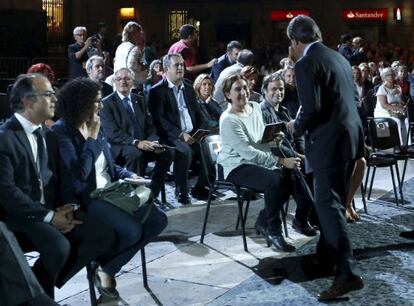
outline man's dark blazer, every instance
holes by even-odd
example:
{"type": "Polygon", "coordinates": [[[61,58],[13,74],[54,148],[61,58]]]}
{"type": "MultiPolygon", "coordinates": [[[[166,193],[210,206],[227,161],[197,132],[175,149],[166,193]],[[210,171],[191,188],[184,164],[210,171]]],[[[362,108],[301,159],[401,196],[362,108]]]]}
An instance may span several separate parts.
{"type": "Polygon", "coordinates": [[[101,90],[102,94],[103,99],[104,98],[109,95],[113,93],[114,92],[112,86],[111,86],[107,83],[102,81],[101,83],[100,81],[100,85],[102,86],[101,90]]]}
{"type": "MultiPolygon", "coordinates": [[[[174,145],[174,141],[177,140],[182,132],[179,112],[175,96],[172,89],[168,87],[168,83],[166,79],[164,79],[152,87],[149,92],[148,105],[151,114],[159,136],[162,141],[170,145],[174,145]]],[[[190,134],[194,133],[198,128],[206,128],[206,120],[200,109],[193,87],[184,80],[184,97],[193,125],[193,130],[190,134]]]]}
{"type": "MultiPolygon", "coordinates": [[[[280,105],[277,113],[273,108],[273,112],[272,110],[273,106],[266,100],[265,100],[260,103],[264,123],[267,124],[282,122],[286,123],[292,120],[292,118],[287,108],[281,105],[280,105]]],[[[291,151],[290,146],[285,144],[287,140],[295,151],[294,153],[305,154],[305,145],[303,136],[294,135],[293,137],[288,133],[286,133],[283,141],[280,150],[282,150],[286,157],[294,157],[297,155],[292,155],[291,151]]]]}
{"type": "MultiPolygon", "coordinates": [[[[116,91],[102,100],[103,104],[103,108],[100,113],[101,119],[101,123],[103,131],[108,140],[111,145],[111,150],[114,156],[118,156],[122,145],[132,145],[132,141],[136,139],[134,135],[134,126],[132,121],[124,106],[122,101],[117,92],[116,91]]],[[[131,93],[131,101],[134,109],[135,117],[139,125],[144,138],[138,140],[145,140],[154,141],[158,140],[155,127],[152,121],[151,115],[149,113],[144,98],[135,94],[131,93]]]]}
{"type": "Polygon", "coordinates": [[[132,176],[133,173],[115,164],[107,142],[104,137],[101,131],[96,140],[89,138],[85,139],[77,129],[63,119],[59,119],[51,128],[53,132],[57,134],[60,155],[69,173],[67,175],[71,178],[76,193],[86,204],[90,199],[90,193],[96,189],[96,183],[95,162],[102,151],[107,162],[108,172],[112,181],[132,176]]]}
{"type": "Polygon", "coordinates": [[[43,290],[28,264],[26,259],[12,232],[8,230],[7,226],[2,222],[0,220],[0,248],[1,252],[0,261],[0,268],[1,272],[0,277],[0,305],[5,306],[13,306],[27,303],[35,297],[43,293],[43,290]]]}
{"type": "Polygon", "coordinates": [[[0,202],[0,206],[7,218],[12,218],[23,222],[32,221],[41,221],[51,209],[55,210],[55,208],[68,203],[77,203],[70,181],[68,180],[64,166],[59,157],[56,135],[45,126],[43,126],[48,155],[48,167],[52,171],[52,175],[48,183],[44,187],[45,205],[40,204],[40,187],[37,173],[37,169],[29,141],[23,128],[15,116],[13,116],[3,124],[0,129],[0,167],[1,171],[0,180],[0,192],[3,196],[0,202]]]}
{"type": "Polygon", "coordinates": [[[339,165],[363,157],[363,131],[357,108],[358,95],[354,83],[351,67],[348,61],[337,52],[327,47],[321,43],[317,42],[309,47],[307,54],[300,59],[295,65],[295,74],[298,86],[298,93],[301,104],[301,109],[296,116],[295,129],[299,135],[305,133],[305,148],[307,165],[306,169],[309,173],[314,169],[321,169],[339,165]]]}
{"type": "Polygon", "coordinates": [[[213,81],[213,83],[215,83],[219,77],[220,73],[226,68],[234,64],[235,63],[231,62],[227,52],[226,53],[219,57],[217,61],[212,67],[210,75],[213,81]]]}

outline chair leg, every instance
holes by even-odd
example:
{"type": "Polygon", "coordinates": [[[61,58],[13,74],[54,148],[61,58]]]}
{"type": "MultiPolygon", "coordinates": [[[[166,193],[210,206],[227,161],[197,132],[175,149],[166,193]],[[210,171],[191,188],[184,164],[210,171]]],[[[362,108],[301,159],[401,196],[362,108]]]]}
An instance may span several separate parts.
{"type": "Polygon", "coordinates": [[[245,208],[244,217],[244,226],[245,226],[248,214],[250,203],[250,196],[247,200],[245,208]]]}
{"type": "Polygon", "coordinates": [[[164,205],[165,204],[167,203],[166,198],[165,182],[164,182],[161,189],[160,194],[161,192],[161,201],[164,205]]]}
{"type": "Polygon", "coordinates": [[[401,178],[401,189],[403,186],[405,177],[407,165],[408,163],[408,159],[409,158],[405,159],[404,163],[403,170],[401,178]]]}
{"type": "Polygon", "coordinates": [[[398,187],[400,195],[401,202],[402,206],[404,203],[404,199],[402,189],[402,184],[399,173],[398,162],[397,162],[395,166],[396,170],[396,174],[397,178],[398,187]]]}
{"type": "Polygon", "coordinates": [[[145,249],[144,246],[141,250],[141,261],[142,267],[143,281],[143,285],[145,289],[149,289],[147,276],[146,259],[145,253],[145,249]]]}
{"type": "Polygon", "coordinates": [[[97,301],[95,289],[94,285],[94,281],[93,277],[94,277],[93,273],[94,267],[92,266],[96,264],[94,263],[89,263],[86,265],[88,284],[89,284],[89,288],[90,300],[91,306],[97,306],[97,301]]]}
{"type": "Polygon", "coordinates": [[[206,229],[206,226],[208,219],[210,208],[213,191],[215,190],[214,186],[213,188],[210,188],[209,193],[208,200],[207,204],[206,211],[203,224],[202,231],[200,239],[200,243],[202,243],[204,242],[204,238],[206,229]]]}
{"type": "Polygon", "coordinates": [[[365,180],[365,188],[364,195],[366,195],[366,192],[369,185],[368,186],[370,172],[371,168],[372,167],[368,166],[367,169],[365,180]]]}
{"type": "Polygon", "coordinates": [[[374,179],[376,171],[376,167],[374,165],[373,170],[373,171],[370,184],[368,195],[368,200],[369,200],[371,195],[373,184],[374,179]]]}
{"type": "Polygon", "coordinates": [[[283,205],[281,209],[282,221],[283,225],[285,234],[286,237],[290,237],[288,236],[288,232],[286,218],[288,209],[289,201],[290,200],[287,200],[286,205],[286,210],[283,209],[283,205]]]}
{"type": "Polygon", "coordinates": [[[360,187],[362,200],[364,208],[365,213],[368,214],[366,201],[365,196],[365,191],[363,183],[361,183],[360,187]]]}
{"type": "Polygon", "coordinates": [[[247,252],[248,252],[245,227],[245,222],[243,214],[243,203],[244,199],[241,195],[240,197],[240,190],[237,190],[237,198],[239,214],[240,218],[240,222],[242,229],[242,234],[244,250],[247,252]]]}
{"type": "MultiPolygon", "coordinates": [[[[250,195],[247,199],[246,206],[245,205],[244,219],[244,223],[246,223],[248,213],[250,202],[250,195]]],[[[238,215],[237,221],[236,223],[235,230],[238,230],[239,229],[240,219],[240,215],[238,215]]]]}
{"type": "Polygon", "coordinates": [[[397,206],[399,205],[398,199],[397,188],[395,183],[394,172],[391,164],[390,169],[391,175],[393,187],[395,198],[397,206]]]}

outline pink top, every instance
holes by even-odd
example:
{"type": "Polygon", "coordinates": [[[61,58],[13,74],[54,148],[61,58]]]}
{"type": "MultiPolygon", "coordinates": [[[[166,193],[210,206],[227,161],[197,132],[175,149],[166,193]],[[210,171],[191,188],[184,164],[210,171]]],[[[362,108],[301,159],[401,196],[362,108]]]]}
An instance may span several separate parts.
{"type": "Polygon", "coordinates": [[[186,67],[190,67],[196,64],[196,59],[193,51],[191,47],[187,46],[182,40],[179,40],[171,46],[168,52],[169,54],[172,53],[178,53],[182,55],[186,67]]]}

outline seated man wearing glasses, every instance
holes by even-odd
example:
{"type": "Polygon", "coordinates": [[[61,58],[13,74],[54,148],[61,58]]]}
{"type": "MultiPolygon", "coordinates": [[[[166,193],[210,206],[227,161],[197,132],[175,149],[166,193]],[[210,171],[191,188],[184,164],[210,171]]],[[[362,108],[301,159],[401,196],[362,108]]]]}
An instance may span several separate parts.
{"type": "Polygon", "coordinates": [[[126,163],[126,169],[141,176],[145,176],[145,169],[149,161],[155,161],[155,166],[152,175],[150,187],[155,197],[157,197],[164,183],[165,176],[169,168],[172,161],[172,157],[170,151],[158,143],[158,137],[150,115],[143,97],[135,94],[131,92],[133,84],[133,72],[128,68],[122,68],[115,72],[114,78],[116,91],[108,96],[102,101],[103,107],[100,114],[103,131],[111,145],[111,152],[115,160],[122,158],[126,163]]]}
{"type": "Polygon", "coordinates": [[[18,237],[19,243],[31,250],[41,253],[33,266],[33,270],[44,290],[52,299],[54,295],[54,285],[60,287],[87,264],[108,251],[115,241],[115,234],[109,226],[87,216],[84,212],[77,210],[78,202],[75,196],[65,168],[59,156],[56,136],[41,123],[53,117],[57,100],[52,87],[47,78],[39,74],[19,76],[11,91],[10,102],[14,115],[0,127],[0,167],[2,174],[0,178],[0,194],[4,195],[0,203],[0,215],[9,229],[18,237]]]}

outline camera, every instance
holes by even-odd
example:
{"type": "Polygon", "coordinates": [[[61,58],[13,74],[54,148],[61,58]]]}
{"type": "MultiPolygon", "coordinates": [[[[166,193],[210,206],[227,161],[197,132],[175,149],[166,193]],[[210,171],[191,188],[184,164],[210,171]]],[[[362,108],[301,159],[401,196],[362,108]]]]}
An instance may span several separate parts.
{"type": "Polygon", "coordinates": [[[99,41],[99,37],[98,39],[97,35],[94,35],[92,36],[91,37],[92,44],[95,48],[96,46],[96,45],[99,41]]]}

